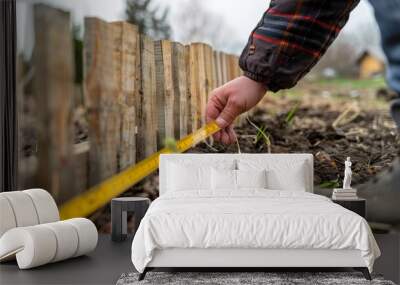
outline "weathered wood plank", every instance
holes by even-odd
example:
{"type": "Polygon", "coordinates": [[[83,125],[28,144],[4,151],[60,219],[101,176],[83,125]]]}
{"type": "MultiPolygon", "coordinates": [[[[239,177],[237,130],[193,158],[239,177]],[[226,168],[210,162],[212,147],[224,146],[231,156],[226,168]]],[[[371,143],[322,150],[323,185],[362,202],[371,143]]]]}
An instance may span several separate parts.
{"type": "Polygon", "coordinates": [[[187,74],[186,57],[185,48],[182,44],[174,42],[173,45],[173,77],[175,98],[174,105],[175,134],[175,138],[182,138],[188,134],[187,128],[188,116],[187,104],[188,100],[187,89],[187,74]]]}
{"type": "MultiPolygon", "coordinates": [[[[211,93],[217,86],[216,70],[215,65],[214,53],[212,47],[208,45],[204,45],[204,54],[206,78],[206,90],[205,103],[203,107],[203,114],[202,112],[203,120],[203,124],[205,124],[206,123],[205,118],[206,120],[206,106],[211,93]]],[[[213,142],[212,137],[207,140],[212,144],[213,142]]]]}
{"type": "Polygon", "coordinates": [[[236,60],[235,56],[230,54],[228,57],[228,76],[229,80],[231,80],[235,79],[236,75],[236,60]]]}
{"type": "Polygon", "coordinates": [[[74,92],[74,66],[70,14],[61,10],[39,4],[34,6],[35,44],[33,59],[33,63],[35,67],[34,88],[38,109],[39,136],[38,137],[38,172],[36,185],[49,191],[58,202],[67,199],[74,186],[72,178],[71,164],[73,137],[71,118],[74,92]]]}
{"type": "Polygon", "coordinates": [[[200,44],[198,48],[198,54],[199,64],[198,66],[199,70],[199,89],[200,93],[199,94],[200,98],[199,115],[200,115],[199,122],[200,127],[204,125],[205,125],[205,112],[207,101],[209,86],[207,79],[206,64],[206,51],[207,45],[205,44],[200,44]]]}
{"type": "Polygon", "coordinates": [[[213,51],[212,47],[208,45],[205,45],[204,48],[205,61],[206,81],[206,99],[203,112],[204,119],[205,117],[206,104],[207,104],[210,93],[217,87],[215,75],[216,71],[215,70],[215,65],[213,51]]]}
{"type": "Polygon", "coordinates": [[[167,40],[163,40],[162,43],[163,60],[164,68],[164,90],[165,104],[164,108],[165,116],[165,138],[175,138],[175,128],[176,126],[174,114],[174,108],[175,94],[173,75],[173,64],[172,59],[173,53],[172,46],[172,42],[167,40]]]}
{"type": "MultiPolygon", "coordinates": [[[[68,198],[71,198],[84,192],[88,189],[89,185],[88,186],[89,172],[88,166],[89,160],[89,149],[85,150],[85,152],[82,148],[81,152],[75,153],[74,154],[73,158],[74,176],[73,180],[75,183],[74,193],[70,193],[73,194],[68,198]]],[[[74,147],[75,148],[76,144],[74,147]]]]}
{"type": "Polygon", "coordinates": [[[221,53],[221,59],[222,77],[222,84],[224,84],[228,82],[228,64],[227,59],[228,55],[225,53],[221,53]]]}
{"type": "Polygon", "coordinates": [[[199,62],[198,51],[201,45],[198,43],[194,43],[190,45],[190,67],[189,65],[190,71],[190,88],[191,100],[190,98],[191,104],[191,116],[192,126],[191,130],[193,131],[199,128],[200,126],[201,111],[200,92],[199,70],[200,60],[199,62]]]}
{"type": "Polygon", "coordinates": [[[89,138],[91,146],[89,156],[90,186],[98,183],[114,174],[118,171],[118,152],[120,144],[120,138],[121,116],[120,112],[118,84],[116,73],[121,69],[116,63],[116,59],[119,55],[115,48],[114,42],[115,36],[118,32],[115,26],[96,18],[85,18],[85,25],[84,48],[84,76],[85,94],[89,107],[89,138]]]}
{"type": "Polygon", "coordinates": [[[160,149],[163,147],[165,136],[166,138],[165,121],[165,113],[164,80],[164,61],[163,56],[162,41],[154,41],[154,47],[156,74],[156,94],[157,116],[157,148],[160,149]]]}
{"type": "Polygon", "coordinates": [[[172,68],[171,72],[172,72],[173,94],[174,98],[173,107],[173,114],[174,134],[174,138],[179,139],[180,137],[180,116],[181,118],[180,100],[181,92],[180,87],[179,72],[182,68],[179,64],[178,60],[179,54],[179,43],[173,42],[172,45],[172,57],[171,55],[172,65],[171,63],[172,68]]]}
{"type": "Polygon", "coordinates": [[[115,76],[117,92],[117,97],[120,113],[120,139],[118,151],[118,171],[122,170],[134,164],[136,160],[136,127],[137,123],[136,104],[136,100],[138,100],[140,87],[137,80],[138,76],[138,60],[140,63],[139,38],[139,32],[137,27],[126,22],[116,22],[112,23],[114,30],[114,41],[113,39],[114,52],[115,76]]]}
{"type": "Polygon", "coordinates": [[[155,44],[156,77],[157,93],[158,130],[158,148],[162,147],[166,138],[175,138],[175,123],[174,110],[175,94],[173,77],[172,46],[172,41],[163,40],[161,41],[156,41],[155,44]]]}
{"type": "Polygon", "coordinates": [[[192,116],[193,118],[192,111],[192,104],[191,83],[191,71],[190,64],[191,66],[190,49],[190,45],[186,45],[185,48],[185,56],[186,76],[186,84],[187,90],[186,92],[187,96],[186,101],[187,99],[187,107],[186,105],[187,113],[187,132],[190,133],[193,131],[192,128],[192,120],[193,122],[192,116]]]}
{"type": "Polygon", "coordinates": [[[141,61],[142,79],[140,96],[141,102],[141,110],[142,108],[141,116],[139,120],[139,127],[138,134],[140,138],[138,145],[139,149],[139,159],[141,160],[157,151],[157,125],[156,78],[156,70],[155,61],[154,44],[153,39],[147,36],[141,35],[141,61]]]}
{"type": "Polygon", "coordinates": [[[222,67],[221,56],[221,52],[217,51],[214,51],[214,65],[215,73],[216,87],[219,87],[223,85],[224,84],[223,79],[222,67]]]}
{"type": "MultiPolygon", "coordinates": [[[[71,198],[75,196],[80,194],[88,189],[89,177],[89,168],[88,170],[90,144],[87,137],[87,132],[83,137],[84,131],[88,129],[86,115],[87,117],[87,111],[84,105],[77,105],[74,109],[73,119],[73,123],[78,125],[80,129],[80,134],[78,137],[75,130],[75,143],[73,146],[73,158],[74,186],[73,193],[71,193],[71,198]]],[[[76,92],[80,92],[80,99],[78,104],[84,104],[82,98],[83,94],[82,85],[79,89],[75,85],[75,97],[77,99],[76,92]]]]}

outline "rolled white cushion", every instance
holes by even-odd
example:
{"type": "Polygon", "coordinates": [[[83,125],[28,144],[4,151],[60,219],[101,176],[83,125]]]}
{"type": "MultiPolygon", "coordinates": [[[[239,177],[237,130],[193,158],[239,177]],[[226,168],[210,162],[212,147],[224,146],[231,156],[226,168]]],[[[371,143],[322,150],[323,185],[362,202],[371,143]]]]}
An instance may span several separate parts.
{"type": "Polygon", "coordinates": [[[236,174],[237,186],[238,189],[243,188],[267,188],[267,172],[264,168],[263,170],[236,170],[236,174]]]}
{"type": "Polygon", "coordinates": [[[79,240],[77,231],[75,230],[74,226],[64,221],[60,221],[62,222],[57,222],[45,224],[43,226],[48,228],[53,231],[56,237],[57,244],[57,248],[56,253],[54,257],[50,262],[55,262],[73,257],[76,253],[78,249],[78,244],[79,240]]]}
{"type": "Polygon", "coordinates": [[[21,192],[28,194],[32,200],[36,209],[39,221],[39,224],[49,223],[59,221],[59,214],[57,206],[52,196],[46,191],[42,189],[28,189],[21,192]]]}
{"type": "Polygon", "coordinates": [[[85,254],[95,249],[98,239],[97,231],[95,225],[89,220],[81,218],[56,222],[48,224],[44,224],[27,227],[20,227],[9,230],[0,238],[0,261],[8,260],[16,256],[17,262],[20,269],[26,269],[36,267],[47,263],[54,262],[85,254]]]}
{"type": "Polygon", "coordinates": [[[14,228],[6,232],[0,239],[0,260],[7,259],[16,254],[17,263],[20,269],[27,269],[49,263],[54,257],[56,253],[57,245],[56,237],[52,230],[42,225],[37,225],[35,226],[14,228]]]}
{"type": "Polygon", "coordinates": [[[10,229],[14,228],[17,226],[13,210],[8,199],[0,195],[0,237],[6,232],[10,229]]]}
{"type": "Polygon", "coordinates": [[[9,201],[14,213],[17,227],[22,227],[35,225],[39,223],[38,215],[35,208],[33,201],[29,195],[21,191],[14,191],[10,192],[4,192],[0,193],[0,195],[4,197],[9,201]]]}
{"type": "Polygon", "coordinates": [[[74,257],[82,255],[92,251],[96,248],[98,240],[98,233],[95,225],[90,220],[83,218],[76,218],[72,219],[63,221],[72,225],[76,229],[78,236],[78,247],[74,257]]]}

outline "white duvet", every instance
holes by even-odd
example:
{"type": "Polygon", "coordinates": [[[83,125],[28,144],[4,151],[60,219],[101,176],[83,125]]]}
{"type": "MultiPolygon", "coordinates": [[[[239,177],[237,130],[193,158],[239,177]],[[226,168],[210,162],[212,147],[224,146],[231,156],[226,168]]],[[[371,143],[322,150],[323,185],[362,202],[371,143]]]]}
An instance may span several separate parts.
{"type": "Polygon", "coordinates": [[[145,216],[141,222],[132,244],[132,261],[136,269],[141,273],[152,258],[155,249],[176,248],[245,248],[334,249],[359,249],[367,266],[371,272],[374,261],[381,254],[367,222],[360,216],[334,203],[327,198],[322,196],[304,192],[286,191],[274,191],[262,189],[249,189],[240,191],[211,193],[194,191],[187,191],[167,193],[153,202],[145,216]]]}

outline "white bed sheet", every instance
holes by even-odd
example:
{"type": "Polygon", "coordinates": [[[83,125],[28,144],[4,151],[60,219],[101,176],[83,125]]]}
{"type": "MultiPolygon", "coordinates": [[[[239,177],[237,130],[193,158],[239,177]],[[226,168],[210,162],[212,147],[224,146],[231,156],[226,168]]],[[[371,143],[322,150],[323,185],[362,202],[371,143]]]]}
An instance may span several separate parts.
{"type": "Polygon", "coordinates": [[[361,255],[371,273],[374,261],[381,254],[367,222],[360,216],[332,202],[326,197],[305,192],[269,190],[261,189],[248,189],[237,191],[221,191],[215,192],[195,191],[171,192],[165,194],[153,202],[145,216],[141,222],[132,244],[132,261],[136,269],[141,273],[152,259],[155,249],[178,248],[258,248],[287,249],[356,249],[361,251],[361,255]]]}

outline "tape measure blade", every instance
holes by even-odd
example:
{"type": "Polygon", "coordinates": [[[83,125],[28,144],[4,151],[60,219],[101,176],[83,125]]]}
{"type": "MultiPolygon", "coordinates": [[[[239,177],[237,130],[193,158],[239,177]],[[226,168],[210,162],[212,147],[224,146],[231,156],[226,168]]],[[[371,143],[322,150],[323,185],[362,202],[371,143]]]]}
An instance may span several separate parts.
{"type": "MultiPolygon", "coordinates": [[[[60,217],[63,219],[67,219],[75,217],[80,217],[89,215],[101,207],[105,205],[113,198],[118,196],[156,170],[159,165],[159,158],[160,154],[172,153],[171,149],[165,148],[141,161],[136,164],[93,187],[87,190],[87,191],[65,203],[60,208],[60,217]]],[[[196,144],[205,139],[219,130],[219,127],[213,122],[201,128],[193,133],[178,141],[176,145],[179,152],[183,152],[194,146],[196,144]]]]}

